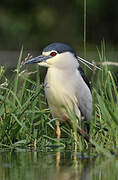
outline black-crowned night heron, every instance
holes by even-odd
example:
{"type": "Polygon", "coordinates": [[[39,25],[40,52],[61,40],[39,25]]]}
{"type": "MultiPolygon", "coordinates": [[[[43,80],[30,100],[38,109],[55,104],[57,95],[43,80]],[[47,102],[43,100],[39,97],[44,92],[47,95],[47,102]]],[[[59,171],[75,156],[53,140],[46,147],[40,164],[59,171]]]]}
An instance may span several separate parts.
{"type": "Polygon", "coordinates": [[[69,46],[65,44],[59,43],[52,43],[43,49],[43,51],[41,55],[37,57],[30,59],[29,60],[25,62],[25,64],[36,63],[40,66],[44,66],[48,68],[47,73],[44,84],[44,87],[46,96],[50,109],[53,118],[56,118],[57,124],[57,138],[60,138],[60,133],[59,122],[62,121],[68,121],[70,117],[69,116],[74,112],[80,121],[82,121],[82,115],[88,121],[90,121],[92,112],[92,99],[89,82],[86,77],[78,62],[78,57],[73,49],[69,46]]]}

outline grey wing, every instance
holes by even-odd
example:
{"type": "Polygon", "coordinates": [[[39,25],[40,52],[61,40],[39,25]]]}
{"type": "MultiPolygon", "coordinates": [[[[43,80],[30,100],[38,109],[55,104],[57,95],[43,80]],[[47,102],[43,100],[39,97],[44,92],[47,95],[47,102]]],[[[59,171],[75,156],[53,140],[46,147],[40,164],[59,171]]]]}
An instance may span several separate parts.
{"type": "Polygon", "coordinates": [[[79,66],[78,69],[78,86],[77,84],[78,88],[77,86],[78,91],[76,92],[78,103],[79,108],[81,112],[85,118],[85,119],[90,121],[91,120],[92,110],[92,101],[91,88],[88,80],[84,73],[83,69],[79,66]]]}
{"type": "Polygon", "coordinates": [[[78,107],[80,110],[82,114],[85,118],[85,119],[89,121],[91,120],[92,110],[92,97],[91,92],[89,88],[86,84],[84,80],[83,81],[82,77],[80,78],[79,76],[77,91],[76,90],[76,95],[78,107]]]}
{"type": "Polygon", "coordinates": [[[92,112],[92,97],[89,89],[88,88],[88,92],[84,92],[83,95],[84,96],[79,97],[79,94],[78,97],[78,106],[82,114],[85,118],[86,120],[90,121],[91,120],[92,112]]]}

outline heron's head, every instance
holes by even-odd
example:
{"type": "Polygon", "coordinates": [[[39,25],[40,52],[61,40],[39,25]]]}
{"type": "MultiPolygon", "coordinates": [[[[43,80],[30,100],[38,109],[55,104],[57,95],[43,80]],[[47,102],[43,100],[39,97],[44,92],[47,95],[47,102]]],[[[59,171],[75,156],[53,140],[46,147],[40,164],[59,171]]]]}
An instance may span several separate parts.
{"type": "Polygon", "coordinates": [[[61,43],[53,43],[49,45],[44,48],[41,55],[38,56],[31,59],[30,59],[23,64],[27,64],[36,63],[40,66],[48,67],[49,68],[51,67],[66,68],[78,67],[78,63],[75,51],[69,46],[65,44],[61,43]]]}

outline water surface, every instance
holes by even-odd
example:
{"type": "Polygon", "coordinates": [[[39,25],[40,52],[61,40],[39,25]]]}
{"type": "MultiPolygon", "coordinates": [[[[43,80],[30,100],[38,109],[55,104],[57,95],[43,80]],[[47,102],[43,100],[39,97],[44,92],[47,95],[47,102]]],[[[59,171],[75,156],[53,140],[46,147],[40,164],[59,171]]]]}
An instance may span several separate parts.
{"type": "Polygon", "coordinates": [[[55,151],[49,151],[41,152],[43,151],[33,152],[24,150],[20,151],[14,151],[12,152],[8,151],[4,151],[0,152],[0,180],[54,180],[84,180],[93,180],[102,180],[100,179],[107,180],[117,180],[118,178],[118,159],[116,158],[109,158],[109,159],[102,156],[89,156],[86,154],[83,155],[79,153],[74,154],[76,153],[69,151],[61,151],[63,152],[55,151]]]}

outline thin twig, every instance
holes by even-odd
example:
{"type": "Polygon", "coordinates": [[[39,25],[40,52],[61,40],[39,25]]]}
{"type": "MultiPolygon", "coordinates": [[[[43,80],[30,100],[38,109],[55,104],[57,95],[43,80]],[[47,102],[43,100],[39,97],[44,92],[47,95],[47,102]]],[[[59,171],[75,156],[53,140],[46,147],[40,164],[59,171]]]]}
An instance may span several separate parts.
{"type": "Polygon", "coordinates": [[[118,63],[116,62],[111,62],[107,61],[103,62],[94,62],[96,61],[92,62],[94,64],[106,66],[106,65],[117,66],[118,66],[118,63]]]}

